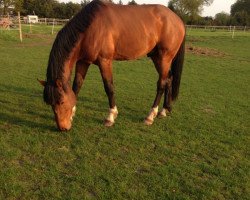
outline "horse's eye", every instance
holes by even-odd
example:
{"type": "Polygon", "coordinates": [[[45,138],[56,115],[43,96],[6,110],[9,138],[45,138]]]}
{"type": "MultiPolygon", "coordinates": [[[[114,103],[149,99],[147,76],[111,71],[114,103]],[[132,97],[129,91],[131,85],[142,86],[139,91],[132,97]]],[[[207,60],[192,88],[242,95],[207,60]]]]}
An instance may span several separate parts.
{"type": "Polygon", "coordinates": [[[64,103],[65,102],[60,102],[60,105],[63,105],[64,103]]]}

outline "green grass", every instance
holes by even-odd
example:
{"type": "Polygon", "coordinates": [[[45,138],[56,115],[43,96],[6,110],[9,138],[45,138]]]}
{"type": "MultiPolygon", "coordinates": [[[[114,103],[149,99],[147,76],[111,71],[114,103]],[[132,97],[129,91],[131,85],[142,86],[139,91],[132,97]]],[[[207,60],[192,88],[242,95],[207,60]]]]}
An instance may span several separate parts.
{"type": "Polygon", "coordinates": [[[164,119],[157,119],[152,127],[148,127],[143,124],[143,119],[149,111],[155,94],[157,75],[151,61],[145,58],[136,61],[114,62],[114,77],[117,102],[119,113],[115,126],[111,128],[105,128],[102,122],[108,111],[108,105],[98,68],[93,65],[90,69],[78,100],[77,111],[72,130],[66,133],[57,132],[51,108],[43,103],[42,96],[43,89],[35,79],[45,79],[46,66],[53,39],[48,30],[44,30],[43,34],[27,34],[22,44],[15,32],[0,32],[0,199],[199,199],[249,199],[250,193],[249,174],[249,113],[249,109],[250,37],[249,33],[239,34],[233,41],[227,33],[193,31],[188,32],[188,43],[198,47],[206,47],[224,52],[226,56],[218,57],[187,53],[179,98],[174,106],[172,115],[164,119]]]}

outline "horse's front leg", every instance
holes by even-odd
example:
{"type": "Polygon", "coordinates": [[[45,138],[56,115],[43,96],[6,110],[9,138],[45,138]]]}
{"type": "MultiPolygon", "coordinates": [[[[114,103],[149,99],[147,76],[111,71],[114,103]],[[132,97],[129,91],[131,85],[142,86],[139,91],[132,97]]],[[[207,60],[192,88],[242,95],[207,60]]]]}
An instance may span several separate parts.
{"type": "Polygon", "coordinates": [[[112,69],[112,62],[111,60],[103,59],[100,62],[99,66],[102,77],[103,82],[105,91],[108,97],[109,103],[109,113],[107,117],[104,122],[105,126],[109,127],[113,125],[118,114],[118,112],[115,101],[114,92],[113,78],[112,69]]]}
{"type": "Polygon", "coordinates": [[[82,61],[78,61],[76,64],[75,76],[72,89],[76,96],[78,96],[78,94],[81,88],[87,73],[89,66],[90,65],[82,61]]]}
{"type": "MultiPolygon", "coordinates": [[[[87,73],[89,66],[90,65],[84,62],[79,60],[78,62],[77,60],[75,72],[75,77],[73,83],[72,89],[76,96],[77,97],[79,92],[81,88],[87,73]]],[[[74,106],[72,110],[72,120],[74,116],[76,111],[76,106],[74,106]]]]}

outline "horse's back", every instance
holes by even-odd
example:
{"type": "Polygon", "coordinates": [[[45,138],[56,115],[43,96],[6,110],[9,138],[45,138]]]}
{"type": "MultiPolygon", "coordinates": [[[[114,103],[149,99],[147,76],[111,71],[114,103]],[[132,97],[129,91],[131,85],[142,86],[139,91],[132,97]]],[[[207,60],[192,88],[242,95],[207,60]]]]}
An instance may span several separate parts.
{"type": "Polygon", "coordinates": [[[166,46],[167,49],[169,44],[173,45],[173,40],[170,38],[177,37],[181,37],[184,31],[183,24],[181,20],[170,10],[164,6],[160,5],[127,5],[127,6],[111,4],[106,4],[106,6],[97,13],[96,18],[86,34],[88,35],[87,40],[88,42],[93,41],[92,47],[94,47],[102,57],[113,57],[113,59],[122,60],[135,59],[147,54],[158,45],[166,46]],[[95,38],[95,40],[91,40],[91,38],[95,38]]]}
{"type": "Polygon", "coordinates": [[[157,4],[133,5],[128,5],[126,6],[113,4],[109,4],[110,8],[105,11],[108,13],[107,16],[110,16],[106,19],[113,22],[113,26],[118,29],[123,33],[124,31],[128,32],[130,31],[134,33],[139,32],[139,35],[142,31],[146,32],[150,31],[159,34],[163,33],[165,31],[170,31],[171,34],[170,28],[173,31],[178,32],[178,31],[182,32],[185,30],[184,25],[181,19],[172,11],[168,8],[162,5],[157,4]]]}

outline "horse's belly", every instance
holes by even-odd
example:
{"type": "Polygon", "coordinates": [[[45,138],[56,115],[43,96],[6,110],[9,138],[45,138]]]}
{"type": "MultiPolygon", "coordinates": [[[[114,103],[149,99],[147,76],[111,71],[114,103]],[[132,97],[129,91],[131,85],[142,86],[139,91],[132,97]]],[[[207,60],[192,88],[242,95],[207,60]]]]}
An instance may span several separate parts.
{"type": "Polygon", "coordinates": [[[136,59],[142,57],[146,55],[154,48],[156,44],[156,41],[153,36],[149,38],[145,37],[143,38],[139,38],[125,39],[122,41],[118,41],[116,47],[115,46],[114,59],[117,60],[129,60],[136,59]]]}

